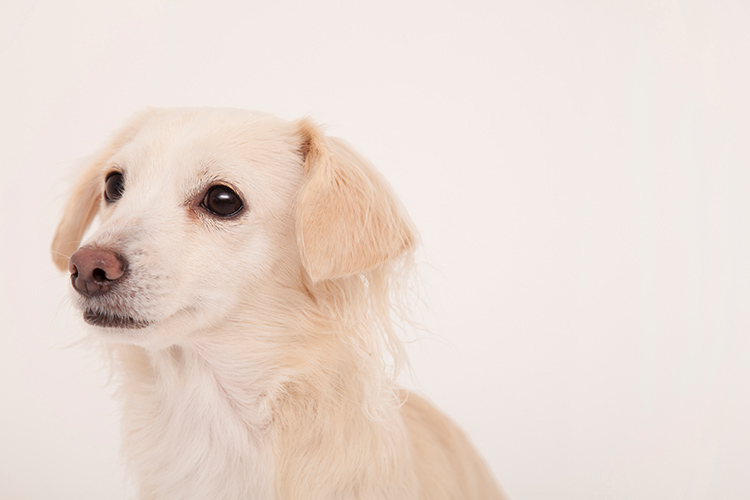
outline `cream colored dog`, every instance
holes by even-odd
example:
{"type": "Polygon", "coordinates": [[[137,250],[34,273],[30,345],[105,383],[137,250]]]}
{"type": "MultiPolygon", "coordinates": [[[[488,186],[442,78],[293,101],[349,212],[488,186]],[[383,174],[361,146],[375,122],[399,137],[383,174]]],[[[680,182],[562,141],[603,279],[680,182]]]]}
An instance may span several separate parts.
{"type": "Polygon", "coordinates": [[[56,266],[70,272],[78,306],[98,337],[108,340],[122,385],[124,449],[142,499],[495,499],[503,497],[483,462],[460,430],[421,398],[397,389],[384,359],[403,356],[390,319],[394,280],[408,262],[416,237],[407,216],[383,180],[367,162],[340,140],[326,136],[307,119],[291,123],[264,114],[228,109],[150,110],[136,117],[90,162],[68,203],[52,244],[56,266]],[[97,213],[101,223],[80,248],[81,239],[97,213]]]}

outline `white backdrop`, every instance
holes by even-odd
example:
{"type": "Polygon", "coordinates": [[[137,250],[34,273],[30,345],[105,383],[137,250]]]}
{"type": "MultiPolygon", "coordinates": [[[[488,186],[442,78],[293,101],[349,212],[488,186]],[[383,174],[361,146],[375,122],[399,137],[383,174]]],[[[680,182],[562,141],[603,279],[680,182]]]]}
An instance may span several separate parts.
{"type": "Polygon", "coordinates": [[[750,268],[749,37],[750,4],[737,0],[652,1],[605,0],[305,2],[301,1],[3,1],[0,14],[0,500],[130,498],[118,454],[117,418],[103,365],[95,354],[68,345],[78,337],[79,320],[64,300],[69,280],[51,265],[47,249],[76,160],[94,150],[129,114],[146,106],[216,105],[260,109],[291,119],[309,114],[358,147],[394,185],[421,231],[424,287],[430,306],[419,314],[431,333],[409,347],[419,388],[468,431],[513,499],[749,499],[750,268]]]}

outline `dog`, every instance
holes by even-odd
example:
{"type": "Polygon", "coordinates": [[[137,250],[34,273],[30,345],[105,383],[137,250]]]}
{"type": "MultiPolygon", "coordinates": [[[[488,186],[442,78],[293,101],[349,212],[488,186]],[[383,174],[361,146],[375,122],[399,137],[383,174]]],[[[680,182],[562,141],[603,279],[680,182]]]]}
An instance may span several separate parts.
{"type": "Polygon", "coordinates": [[[393,326],[394,296],[401,276],[409,267],[418,237],[406,213],[382,176],[347,143],[326,135],[312,120],[286,121],[266,114],[239,109],[149,109],[132,118],[87,164],[70,197],[53,240],[52,253],[56,267],[70,272],[73,299],[97,339],[103,339],[110,352],[121,400],[124,454],[141,499],[422,499],[504,499],[488,468],[461,430],[425,400],[396,386],[392,368],[404,359],[403,349],[393,326]],[[84,234],[97,216],[99,222],[81,246],[84,234]]]}

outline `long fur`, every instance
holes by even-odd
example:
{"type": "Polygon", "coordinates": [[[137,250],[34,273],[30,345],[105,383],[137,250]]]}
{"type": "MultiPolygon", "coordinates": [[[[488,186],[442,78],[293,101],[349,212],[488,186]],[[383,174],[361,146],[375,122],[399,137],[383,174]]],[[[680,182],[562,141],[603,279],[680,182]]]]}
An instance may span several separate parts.
{"type": "Polygon", "coordinates": [[[406,358],[391,319],[400,302],[393,300],[402,276],[408,273],[417,236],[404,210],[380,175],[347,144],[326,135],[308,119],[290,123],[261,113],[221,109],[151,109],[134,118],[87,166],[69,202],[53,242],[53,260],[62,270],[97,213],[101,222],[82,247],[108,249],[127,259],[127,270],[112,291],[101,297],[75,297],[80,308],[131,317],[149,325],[143,328],[91,327],[97,337],[106,339],[120,383],[124,451],[142,499],[502,499],[502,494],[464,434],[423,399],[397,388],[393,375],[406,358]],[[204,192],[216,182],[233,186],[247,205],[240,216],[224,220],[206,214],[199,204],[204,192]],[[107,203],[102,196],[106,175],[114,169],[124,173],[125,191],[117,203],[107,203]]]}

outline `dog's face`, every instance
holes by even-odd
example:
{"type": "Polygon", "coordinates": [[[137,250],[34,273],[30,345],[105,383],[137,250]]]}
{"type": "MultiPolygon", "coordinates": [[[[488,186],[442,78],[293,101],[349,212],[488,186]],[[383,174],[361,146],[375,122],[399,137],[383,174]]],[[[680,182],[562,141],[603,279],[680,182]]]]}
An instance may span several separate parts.
{"type": "Polygon", "coordinates": [[[236,110],[150,110],[134,120],[99,154],[82,177],[64,215],[53,244],[53,255],[59,267],[69,269],[76,302],[87,322],[122,340],[153,345],[170,345],[226,319],[252,291],[300,288],[316,281],[341,278],[378,265],[413,246],[410,225],[383,183],[358,156],[337,141],[326,138],[307,121],[291,123],[266,115],[236,110]],[[101,223],[78,249],[82,234],[97,213],[101,223]]]}
{"type": "Polygon", "coordinates": [[[234,306],[243,289],[266,281],[278,265],[294,265],[290,250],[295,244],[293,206],[303,180],[303,159],[300,154],[300,138],[292,126],[272,117],[243,113],[186,111],[154,114],[132,134],[132,138],[92,172],[88,188],[96,194],[101,224],[69,261],[76,301],[88,323],[136,338],[143,334],[154,336],[154,331],[138,332],[142,329],[185,333],[225,316],[234,306]]]}

